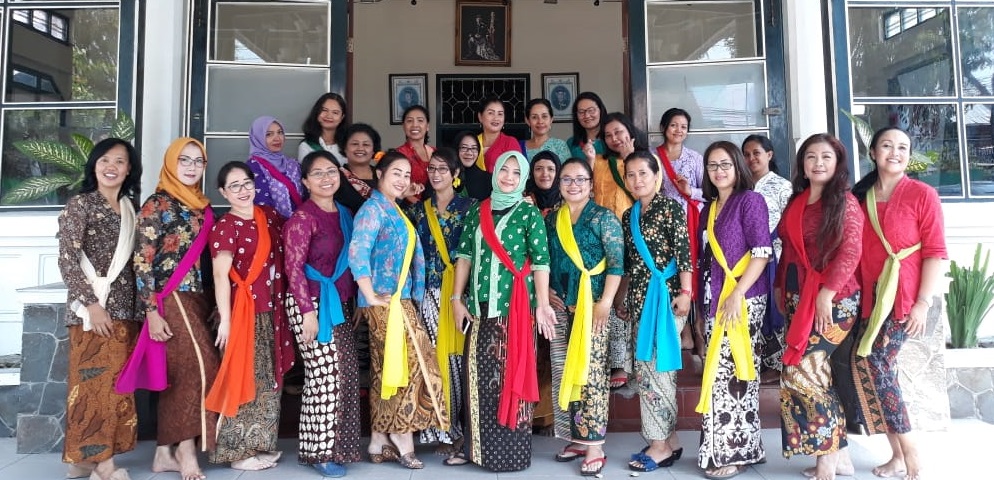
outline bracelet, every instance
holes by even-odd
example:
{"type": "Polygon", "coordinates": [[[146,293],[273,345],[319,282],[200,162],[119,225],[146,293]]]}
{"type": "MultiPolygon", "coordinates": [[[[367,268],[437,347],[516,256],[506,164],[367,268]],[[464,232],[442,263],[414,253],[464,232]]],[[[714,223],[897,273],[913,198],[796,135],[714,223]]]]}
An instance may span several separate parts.
{"type": "Polygon", "coordinates": [[[680,292],[681,294],[685,294],[689,297],[692,297],[692,291],[688,289],[681,289],[680,292]]]}
{"type": "Polygon", "coordinates": [[[927,299],[924,297],[919,297],[916,301],[915,303],[921,302],[925,304],[927,308],[931,308],[932,306],[931,302],[927,299]]]}
{"type": "Polygon", "coordinates": [[[456,300],[460,300],[462,299],[462,295],[458,295],[452,295],[449,300],[451,301],[449,302],[456,300]]]}

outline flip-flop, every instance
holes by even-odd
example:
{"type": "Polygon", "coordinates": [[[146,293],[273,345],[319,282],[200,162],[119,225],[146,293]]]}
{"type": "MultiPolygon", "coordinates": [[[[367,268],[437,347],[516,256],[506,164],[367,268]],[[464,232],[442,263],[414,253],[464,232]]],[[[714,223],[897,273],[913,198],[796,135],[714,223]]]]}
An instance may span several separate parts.
{"type": "MultiPolygon", "coordinates": [[[[704,475],[707,478],[711,479],[720,480],[732,478],[746,471],[747,467],[740,465],[730,466],[735,468],[732,472],[727,474],[721,475],[714,473],[710,473],[705,470],[704,475]]],[[[720,467],[714,470],[720,470],[725,467],[720,467]]]]}
{"type": "Polygon", "coordinates": [[[622,372],[612,374],[609,379],[609,383],[610,389],[618,389],[624,387],[628,381],[628,377],[627,372],[621,371],[622,372]]]}
{"type": "Polygon", "coordinates": [[[586,449],[582,449],[575,447],[571,444],[563,448],[560,452],[556,454],[555,459],[558,462],[570,462],[586,455],[586,449]]]}
{"type": "Polygon", "coordinates": [[[466,465],[470,463],[469,459],[464,456],[464,455],[460,453],[449,457],[442,461],[443,465],[448,466],[461,466],[466,465]]]}
{"type": "Polygon", "coordinates": [[[328,462],[326,463],[320,463],[311,465],[323,476],[326,477],[337,478],[344,477],[348,471],[344,465],[333,462],[328,462]]]}
{"type": "Polygon", "coordinates": [[[628,465],[630,470],[638,472],[650,472],[654,471],[660,467],[650,456],[644,453],[640,453],[632,456],[632,458],[628,465]]]}
{"type": "Polygon", "coordinates": [[[581,464],[580,468],[580,472],[582,476],[595,476],[600,474],[604,466],[605,466],[607,458],[605,454],[604,456],[599,457],[588,460],[585,459],[581,464]],[[585,470],[585,466],[586,467],[593,464],[599,464],[596,469],[592,470],[585,470]]]}

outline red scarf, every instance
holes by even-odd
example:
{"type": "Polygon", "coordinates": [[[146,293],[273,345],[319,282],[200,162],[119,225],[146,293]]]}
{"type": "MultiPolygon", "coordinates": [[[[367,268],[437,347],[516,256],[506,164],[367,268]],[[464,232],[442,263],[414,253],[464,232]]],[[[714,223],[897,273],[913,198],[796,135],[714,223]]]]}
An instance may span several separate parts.
{"type": "Polygon", "coordinates": [[[807,189],[789,203],[782,218],[782,237],[785,247],[790,247],[796,252],[805,270],[805,276],[801,289],[799,302],[788,327],[785,337],[786,346],[783,355],[783,365],[798,365],[804,355],[810,338],[814,322],[815,310],[815,302],[822,283],[822,274],[813,268],[805,248],[803,230],[803,222],[804,214],[810,195],[810,189],[807,189]]]}
{"type": "Polygon", "coordinates": [[[287,189],[293,203],[292,207],[294,210],[303,203],[298,188],[295,183],[288,178],[268,161],[262,157],[254,156],[253,158],[276,180],[282,184],[287,189]]]}
{"type": "Polygon", "coordinates": [[[505,267],[513,274],[513,279],[508,320],[507,352],[503,382],[499,400],[498,423],[515,431],[519,423],[519,402],[537,402],[539,398],[533,327],[526,277],[531,273],[530,259],[526,259],[521,269],[517,270],[511,258],[497,236],[491,210],[491,200],[487,199],[480,203],[480,228],[484,240],[505,267]]]}
{"type": "MultiPolygon", "coordinates": [[[[682,192],[678,186],[677,181],[677,175],[666,153],[665,144],[657,146],[657,152],[667,176],[679,194],[685,199],[687,206],[686,212],[687,226],[689,234],[689,240],[692,269],[693,278],[699,278],[699,269],[698,265],[699,247],[700,202],[691,198],[691,196],[682,192]]],[[[692,282],[691,291],[692,300],[698,296],[698,282],[692,282]]]]}

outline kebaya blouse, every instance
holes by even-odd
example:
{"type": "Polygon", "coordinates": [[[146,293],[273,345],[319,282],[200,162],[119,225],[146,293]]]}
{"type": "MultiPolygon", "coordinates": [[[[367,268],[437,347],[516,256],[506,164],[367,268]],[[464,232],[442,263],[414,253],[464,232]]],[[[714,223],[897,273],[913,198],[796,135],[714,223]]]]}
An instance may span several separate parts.
{"type": "MultiPolygon", "coordinates": [[[[594,301],[598,301],[602,294],[607,275],[624,275],[624,247],[622,229],[620,221],[611,211],[592,202],[588,202],[583,208],[572,229],[585,268],[590,269],[596,266],[602,259],[606,259],[606,269],[602,274],[591,276],[591,288],[594,301]]],[[[546,215],[546,228],[548,233],[551,262],[550,267],[550,286],[564,301],[567,306],[576,306],[581,272],[569,257],[559,239],[557,227],[558,208],[546,215]]],[[[566,204],[560,208],[569,208],[566,204]]]]}
{"type": "MultiPolygon", "coordinates": [[[[350,247],[345,244],[340,224],[340,212],[326,212],[312,201],[308,200],[288,219],[283,229],[286,271],[289,281],[288,290],[294,297],[302,315],[316,310],[312,298],[320,298],[320,282],[309,279],[305,275],[304,265],[309,264],[325,276],[330,276],[334,273],[341,250],[350,247]]],[[[346,302],[355,296],[356,286],[350,270],[346,270],[336,281],[335,285],[341,299],[346,302]]]]}
{"type": "MultiPolygon", "coordinates": [[[[396,207],[395,203],[389,200],[379,190],[375,190],[355,215],[353,236],[349,249],[349,265],[356,280],[366,277],[371,279],[373,290],[378,294],[392,294],[397,290],[400,274],[408,239],[408,234],[403,215],[396,207]]],[[[401,298],[420,300],[424,298],[425,288],[424,284],[425,266],[423,250],[415,231],[413,259],[401,293],[401,298]]],[[[358,300],[358,307],[369,307],[367,300],[360,294],[358,300]]]]}

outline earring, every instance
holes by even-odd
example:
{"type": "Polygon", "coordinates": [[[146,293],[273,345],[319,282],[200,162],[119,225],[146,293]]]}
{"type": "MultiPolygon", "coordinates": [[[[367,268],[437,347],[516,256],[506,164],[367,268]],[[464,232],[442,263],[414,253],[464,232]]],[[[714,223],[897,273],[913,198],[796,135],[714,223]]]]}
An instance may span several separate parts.
{"type": "Polygon", "coordinates": [[[459,188],[459,187],[461,184],[461,180],[459,177],[455,177],[457,178],[454,178],[452,184],[454,188],[459,188]]]}

